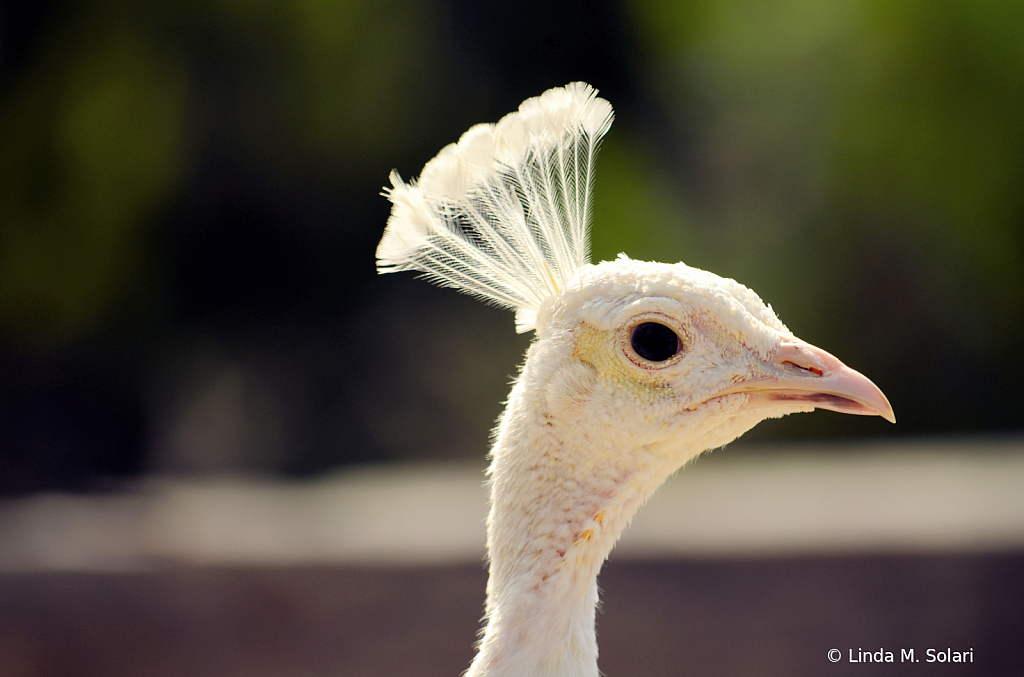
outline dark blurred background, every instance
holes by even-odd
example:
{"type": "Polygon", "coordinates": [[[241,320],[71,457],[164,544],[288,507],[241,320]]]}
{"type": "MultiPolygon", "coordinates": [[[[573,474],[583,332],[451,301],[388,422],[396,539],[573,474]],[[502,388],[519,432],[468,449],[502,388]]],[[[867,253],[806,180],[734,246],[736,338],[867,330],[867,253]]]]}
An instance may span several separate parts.
{"type": "Polygon", "coordinates": [[[0,16],[0,493],[102,488],[142,473],[242,470],[303,475],[355,462],[480,455],[529,337],[514,334],[512,315],[404,275],[377,277],[373,253],[390,210],[379,193],[393,167],[407,178],[474,122],[495,121],[526,97],[579,78],[591,83],[616,106],[617,119],[600,154],[594,217],[594,260],[616,256],[686,263],[734,278],[755,289],[799,336],[824,347],[875,380],[893,401],[900,424],[891,430],[859,417],[816,415],[766,422],[748,440],[1021,431],[1019,396],[1024,367],[1024,4],[998,1],[944,2],[855,0],[518,2],[495,5],[457,0],[189,0],[182,2],[7,0],[0,16]]]}

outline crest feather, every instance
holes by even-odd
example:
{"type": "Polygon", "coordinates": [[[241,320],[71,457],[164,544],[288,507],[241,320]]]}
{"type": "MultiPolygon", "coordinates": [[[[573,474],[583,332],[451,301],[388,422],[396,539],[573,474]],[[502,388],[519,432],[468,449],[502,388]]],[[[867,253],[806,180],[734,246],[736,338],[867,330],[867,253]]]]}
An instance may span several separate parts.
{"type": "Polygon", "coordinates": [[[458,143],[449,145],[425,165],[417,181],[404,182],[394,170],[390,176],[392,186],[383,192],[394,205],[376,255],[379,273],[419,270],[438,285],[451,287],[516,311],[517,331],[533,330],[537,312],[545,299],[558,292],[579,268],[589,263],[589,228],[595,159],[599,144],[613,121],[612,107],[590,86],[578,81],[524,101],[517,110],[494,124],[478,124],[463,134],[458,143]]]}

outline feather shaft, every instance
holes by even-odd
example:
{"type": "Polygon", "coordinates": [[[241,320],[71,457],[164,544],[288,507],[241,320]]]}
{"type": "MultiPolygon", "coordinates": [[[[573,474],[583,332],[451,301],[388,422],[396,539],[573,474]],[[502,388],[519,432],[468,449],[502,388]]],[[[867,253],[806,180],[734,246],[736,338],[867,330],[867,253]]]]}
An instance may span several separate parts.
{"type": "Polygon", "coordinates": [[[593,168],[600,141],[614,119],[612,107],[585,83],[572,83],[524,101],[517,112],[511,113],[495,124],[476,125],[425,165],[418,180],[404,182],[395,171],[384,194],[392,203],[392,212],[377,252],[378,272],[419,271],[432,281],[516,311],[517,331],[533,330],[537,312],[546,299],[557,293],[589,259],[589,226],[594,175],[593,168]]]}

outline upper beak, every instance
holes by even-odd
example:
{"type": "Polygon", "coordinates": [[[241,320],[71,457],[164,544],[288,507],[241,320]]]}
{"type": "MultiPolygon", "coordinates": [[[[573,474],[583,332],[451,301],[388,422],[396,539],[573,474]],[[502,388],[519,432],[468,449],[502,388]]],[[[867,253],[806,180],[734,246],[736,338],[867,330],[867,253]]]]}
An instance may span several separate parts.
{"type": "Polygon", "coordinates": [[[882,391],[864,375],[848,367],[829,353],[799,340],[790,340],[780,344],[764,365],[761,375],[740,382],[720,394],[743,393],[754,394],[772,401],[791,401],[809,403],[816,407],[844,413],[880,416],[892,423],[897,422],[892,408],[882,391]]]}

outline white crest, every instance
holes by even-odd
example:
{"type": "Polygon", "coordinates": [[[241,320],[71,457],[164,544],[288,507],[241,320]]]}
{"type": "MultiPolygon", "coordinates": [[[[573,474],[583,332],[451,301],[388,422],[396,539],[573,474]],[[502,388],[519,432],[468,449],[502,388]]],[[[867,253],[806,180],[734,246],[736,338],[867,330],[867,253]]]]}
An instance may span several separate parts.
{"type": "Polygon", "coordinates": [[[378,272],[421,271],[431,280],[516,311],[517,332],[533,330],[537,312],[544,300],[559,291],[578,269],[589,262],[589,228],[595,159],[600,140],[612,125],[613,107],[590,86],[578,81],[522,102],[518,111],[505,116],[496,124],[477,124],[425,165],[418,181],[404,182],[394,170],[390,176],[392,187],[383,192],[394,205],[377,252],[378,272]]]}

